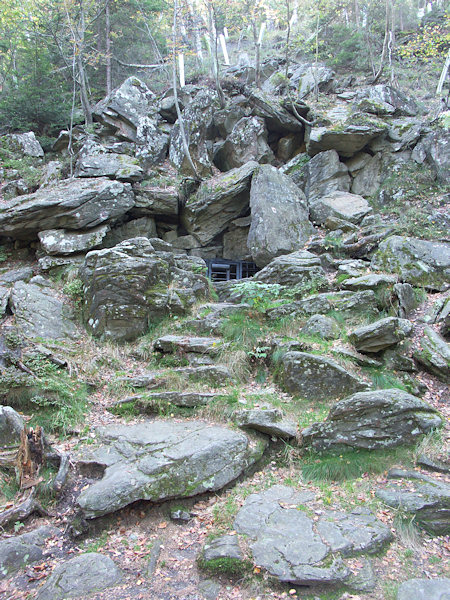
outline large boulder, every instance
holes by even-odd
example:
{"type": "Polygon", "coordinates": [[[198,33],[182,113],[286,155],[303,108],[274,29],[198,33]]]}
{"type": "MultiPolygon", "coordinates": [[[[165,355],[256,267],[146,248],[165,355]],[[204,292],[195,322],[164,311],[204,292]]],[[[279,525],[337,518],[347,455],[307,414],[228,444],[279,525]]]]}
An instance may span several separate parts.
{"type": "Polygon", "coordinates": [[[304,130],[303,124],[280,104],[279,100],[262,92],[261,90],[253,89],[249,97],[249,102],[252,107],[252,114],[264,118],[269,132],[275,132],[279,134],[286,135],[290,133],[303,134],[304,130]]]}
{"type": "Polygon", "coordinates": [[[244,117],[235,124],[232,131],[218,151],[215,156],[214,161],[218,168],[222,171],[228,171],[234,168],[240,167],[249,161],[253,160],[259,163],[271,163],[274,158],[273,152],[267,142],[267,130],[265,126],[264,120],[258,117],[244,117]]]}
{"type": "Polygon", "coordinates": [[[80,151],[76,165],[75,174],[78,177],[105,177],[129,182],[141,180],[144,176],[144,170],[140,167],[138,159],[127,154],[113,151],[89,139],[80,151]]]}
{"type": "Polygon", "coordinates": [[[337,218],[354,223],[358,223],[368,214],[372,211],[367,201],[361,196],[347,192],[339,191],[335,191],[319,198],[310,204],[311,219],[318,224],[324,224],[328,218],[337,218]]]}
{"type": "Polygon", "coordinates": [[[289,177],[270,165],[262,165],[253,176],[250,193],[251,223],[247,244],[254,261],[258,267],[264,267],[277,256],[290,253],[303,246],[313,232],[313,228],[308,218],[309,214],[305,196],[292,181],[289,177]]]}
{"type": "Polygon", "coordinates": [[[91,250],[100,246],[109,229],[109,225],[101,225],[86,231],[71,231],[63,229],[58,230],[56,229],[47,230],[39,232],[38,236],[42,247],[45,252],[50,255],[68,255],[91,250]]]}
{"type": "Polygon", "coordinates": [[[110,248],[126,240],[137,237],[156,238],[157,231],[154,218],[148,216],[144,216],[137,219],[134,219],[116,227],[115,227],[108,231],[103,239],[101,248],[110,248]]]}
{"type": "Polygon", "coordinates": [[[84,285],[83,316],[87,329],[93,336],[123,341],[135,339],[146,331],[149,322],[154,322],[169,314],[183,315],[193,305],[195,301],[208,294],[208,284],[206,279],[196,271],[198,264],[195,259],[184,258],[181,262],[171,252],[157,251],[149,239],[141,237],[127,240],[110,249],[97,250],[88,253],[79,273],[84,285]]]}
{"type": "Polygon", "coordinates": [[[200,245],[205,245],[211,242],[216,236],[224,231],[232,221],[245,214],[249,206],[249,198],[250,182],[254,172],[258,165],[255,161],[250,161],[241,167],[204,181],[195,195],[188,200],[182,211],[181,220],[187,231],[198,238],[200,245]]]}
{"type": "Polygon", "coordinates": [[[38,232],[50,229],[66,229],[75,230],[92,228],[104,223],[110,222],[124,214],[134,206],[134,196],[130,184],[111,180],[104,178],[67,179],[52,187],[40,189],[35,193],[19,197],[0,207],[0,235],[7,236],[17,239],[34,239],[38,232]]]}
{"type": "Polygon", "coordinates": [[[36,138],[34,132],[21,133],[23,134],[11,134],[4,137],[10,150],[15,153],[24,156],[37,158],[41,158],[44,156],[44,152],[39,142],[36,138]]]}
{"type": "Polygon", "coordinates": [[[397,600],[448,600],[450,596],[448,591],[450,588],[450,578],[439,578],[435,579],[411,579],[400,584],[397,595],[397,600]]]}
{"type": "Polygon", "coordinates": [[[353,165],[347,163],[353,179],[351,187],[351,192],[354,194],[358,194],[364,196],[372,196],[377,192],[380,186],[382,178],[382,169],[383,165],[382,160],[379,154],[372,156],[365,154],[369,157],[359,169],[353,169],[353,165]]]}
{"type": "Polygon", "coordinates": [[[446,383],[450,383],[450,348],[448,343],[436,332],[431,327],[427,326],[424,329],[423,335],[418,344],[414,354],[415,359],[428,371],[436,376],[437,378],[446,383]]]}
{"type": "Polygon", "coordinates": [[[117,510],[137,500],[149,500],[156,502],[172,498],[188,497],[220,489],[241,475],[245,469],[261,457],[266,442],[260,439],[254,442],[242,433],[225,428],[195,421],[185,422],[154,421],[131,425],[115,425],[97,429],[97,433],[102,445],[97,451],[88,451],[80,460],[100,465],[104,470],[103,478],[82,491],[77,501],[86,518],[94,518],[117,510]]]}
{"type": "Polygon", "coordinates": [[[423,286],[429,289],[442,291],[448,288],[450,279],[450,244],[446,242],[428,241],[415,238],[394,235],[381,242],[378,250],[373,256],[371,265],[373,269],[399,274],[400,280],[418,286],[423,286]]]}
{"type": "Polygon", "coordinates": [[[279,379],[282,386],[292,395],[311,400],[329,401],[344,397],[367,388],[367,385],[353,374],[328,357],[303,352],[291,351],[286,353],[281,357],[279,367],[279,379]]]}
{"type": "Polygon", "coordinates": [[[365,326],[360,327],[351,332],[349,336],[349,340],[355,347],[360,352],[376,353],[401,341],[411,334],[413,327],[412,323],[408,320],[394,317],[387,317],[365,326]]]}
{"type": "Polygon", "coordinates": [[[418,398],[398,389],[387,389],[357,393],[335,404],[324,422],[316,423],[301,431],[303,444],[319,451],[332,449],[357,448],[372,450],[392,447],[416,442],[419,437],[437,428],[442,424],[442,420],[435,410],[418,398]]]}
{"type": "Polygon", "coordinates": [[[274,283],[286,286],[300,286],[309,282],[317,287],[326,287],[326,281],[325,272],[321,265],[320,258],[305,250],[294,252],[280,256],[274,259],[255,275],[253,279],[260,282],[272,284],[274,283]]]}
{"type": "Polygon", "coordinates": [[[416,116],[418,112],[418,108],[417,104],[413,98],[407,96],[399,90],[384,84],[377,85],[368,87],[358,92],[355,103],[358,110],[381,116],[416,116]]]}
{"type": "Polygon", "coordinates": [[[8,406],[0,406],[0,448],[3,447],[12,446],[20,443],[20,436],[24,426],[24,422],[21,416],[12,408],[8,406]]]}
{"type": "Polygon", "coordinates": [[[303,99],[316,89],[320,92],[325,93],[331,90],[334,84],[334,78],[335,74],[328,66],[318,63],[320,64],[305,64],[297,66],[294,70],[290,78],[291,85],[294,85],[298,93],[298,97],[303,99]]]}
{"type": "Polygon", "coordinates": [[[348,169],[344,163],[340,162],[338,153],[333,149],[316,154],[306,165],[306,171],[307,175],[305,192],[309,201],[312,202],[335,191],[347,192],[350,190],[351,180],[348,169]]]}
{"type": "Polygon", "coordinates": [[[42,560],[44,557],[45,546],[48,539],[61,533],[56,529],[49,526],[43,526],[27,533],[11,537],[0,541],[0,580],[10,576],[17,571],[29,564],[42,560]]]}
{"type": "Polygon", "coordinates": [[[450,134],[448,129],[439,129],[426,136],[420,143],[426,156],[427,162],[429,162],[434,170],[438,181],[446,185],[450,178],[450,134]]]}
{"type": "Polygon", "coordinates": [[[149,182],[148,185],[136,187],[136,196],[135,205],[132,212],[139,216],[155,216],[177,220],[179,209],[179,201],[178,192],[175,187],[160,187],[149,182]]]}
{"type": "Polygon", "coordinates": [[[344,559],[355,555],[376,553],[392,540],[393,536],[388,526],[382,523],[367,508],[356,508],[349,512],[325,510],[317,511],[315,517],[313,508],[314,494],[307,491],[299,491],[287,486],[276,485],[262,492],[251,494],[239,511],[234,522],[234,528],[238,533],[248,536],[250,548],[255,564],[263,568],[280,581],[307,586],[327,584],[341,584],[347,581],[352,573],[344,559]]]}

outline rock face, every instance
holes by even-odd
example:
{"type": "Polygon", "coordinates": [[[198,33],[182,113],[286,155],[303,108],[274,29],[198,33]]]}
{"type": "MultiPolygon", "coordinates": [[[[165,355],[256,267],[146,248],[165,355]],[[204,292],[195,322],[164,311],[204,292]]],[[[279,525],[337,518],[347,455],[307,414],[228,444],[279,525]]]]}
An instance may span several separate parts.
{"type": "Polygon", "coordinates": [[[339,156],[336,150],[332,149],[316,154],[306,165],[306,171],[307,175],[305,192],[310,202],[312,202],[335,191],[341,191],[346,192],[350,191],[351,181],[347,166],[339,160],[339,156]]]}
{"type": "Polygon", "coordinates": [[[340,191],[335,191],[314,201],[310,207],[311,216],[312,220],[318,224],[324,224],[328,218],[339,218],[354,223],[358,223],[372,210],[367,202],[362,196],[340,191]]]}
{"type": "Polygon", "coordinates": [[[303,250],[277,257],[254,276],[254,280],[266,283],[276,283],[286,286],[293,286],[300,285],[309,281],[314,281],[316,285],[325,282],[325,274],[318,256],[303,250]]]}
{"type": "Polygon", "coordinates": [[[139,499],[158,501],[170,498],[181,498],[219,489],[236,478],[250,465],[261,457],[265,444],[261,439],[253,447],[246,435],[219,426],[209,426],[202,422],[175,422],[154,421],[135,425],[121,425],[102,428],[97,431],[102,444],[109,444],[109,450],[102,449],[83,459],[100,465],[105,469],[104,477],[82,492],[77,501],[87,519],[113,512],[139,499]]]}
{"type": "Polygon", "coordinates": [[[419,525],[434,535],[448,535],[450,531],[450,485],[444,481],[412,471],[405,471],[398,469],[392,469],[387,476],[394,480],[385,487],[376,490],[376,496],[392,507],[396,508],[400,507],[404,511],[414,517],[415,523],[419,525]]]}
{"type": "Polygon", "coordinates": [[[398,90],[383,84],[371,86],[358,93],[358,97],[356,103],[358,109],[370,113],[381,116],[387,115],[398,116],[415,116],[418,112],[418,107],[415,101],[398,90]]]}
{"type": "Polygon", "coordinates": [[[325,316],[317,314],[311,317],[300,331],[301,335],[312,336],[316,336],[323,339],[335,339],[339,337],[339,328],[335,320],[325,316]]]}
{"type": "Polygon", "coordinates": [[[428,326],[424,328],[424,334],[420,341],[419,345],[414,354],[415,359],[428,371],[436,376],[443,382],[450,383],[450,346],[438,333],[428,326]]]}
{"type": "Polygon", "coordinates": [[[432,408],[418,398],[398,389],[389,389],[357,393],[346,399],[339,401],[332,409],[324,422],[314,424],[301,432],[304,444],[318,450],[327,450],[331,448],[341,448],[348,447],[372,450],[380,448],[386,448],[415,442],[419,436],[426,434],[441,425],[442,420],[432,408]]]}
{"type": "Polygon", "coordinates": [[[310,400],[336,399],[367,388],[365,384],[330,358],[302,352],[291,351],[282,356],[281,363],[280,383],[290,394],[310,400]]]}
{"type": "Polygon", "coordinates": [[[450,146],[448,130],[442,130],[442,129],[432,133],[425,137],[422,143],[426,154],[427,160],[433,168],[436,174],[438,181],[445,184],[450,178],[450,146]]]}
{"type": "Polygon", "coordinates": [[[84,145],[80,153],[77,163],[75,173],[77,177],[107,177],[123,181],[140,181],[144,176],[144,172],[139,163],[138,159],[123,153],[113,152],[108,152],[106,148],[93,142],[84,145]]]}
{"type": "Polygon", "coordinates": [[[220,350],[223,343],[221,338],[203,337],[193,337],[177,335],[166,335],[157,339],[154,344],[154,349],[164,353],[187,352],[191,352],[201,354],[216,354],[220,350]]]}
{"type": "Polygon", "coordinates": [[[450,578],[440,578],[432,580],[424,579],[411,579],[399,585],[397,600],[448,600],[450,595],[448,591],[450,587],[450,578]]]}
{"type": "Polygon", "coordinates": [[[39,232],[38,236],[42,247],[48,255],[68,255],[80,252],[91,250],[101,245],[102,241],[109,230],[109,225],[102,225],[85,232],[81,231],[74,232],[62,229],[62,230],[53,229],[39,232]]]}
{"type": "Polygon", "coordinates": [[[12,237],[16,239],[34,239],[38,232],[51,229],[67,229],[74,230],[91,228],[118,218],[132,208],[134,204],[134,197],[130,184],[113,181],[103,178],[87,178],[81,179],[66,180],[53,187],[39,189],[33,194],[18,197],[0,208],[0,228],[2,235],[12,237]]]}
{"type": "Polygon", "coordinates": [[[75,338],[78,334],[72,319],[74,315],[72,309],[65,303],[59,299],[46,280],[41,277],[35,277],[28,283],[20,281],[15,283],[11,292],[10,305],[15,317],[17,327],[21,334],[29,338],[40,338],[61,340],[75,338]]]}
{"type": "Polygon", "coordinates": [[[248,161],[256,161],[261,164],[266,163],[270,163],[274,158],[273,152],[267,142],[267,131],[263,119],[256,117],[244,117],[235,124],[232,131],[219,151],[215,156],[214,162],[222,171],[226,171],[243,166],[248,161]]]}
{"type": "Polygon", "coordinates": [[[24,427],[24,422],[21,416],[12,408],[8,406],[0,406],[0,448],[19,444],[20,440],[20,435],[24,427]]]}
{"type": "Polygon", "coordinates": [[[448,287],[450,278],[450,244],[445,242],[426,241],[414,238],[398,236],[391,236],[380,243],[378,251],[374,255],[372,261],[372,268],[398,274],[401,280],[413,285],[424,286],[430,289],[441,291],[448,287]]]}
{"type": "Polygon", "coordinates": [[[94,593],[119,584],[122,578],[120,571],[111,558],[99,553],[85,553],[57,566],[36,596],[37,600],[63,600],[71,598],[77,598],[94,593]]]}
{"type": "Polygon", "coordinates": [[[217,235],[224,231],[231,222],[244,214],[248,210],[250,183],[253,173],[258,166],[256,162],[251,161],[238,169],[234,169],[224,174],[206,181],[202,184],[194,197],[189,199],[183,210],[181,217],[182,222],[188,232],[198,238],[201,245],[205,245],[212,241],[217,235]]]}
{"type": "Polygon", "coordinates": [[[362,508],[350,512],[324,511],[318,519],[312,519],[307,512],[297,509],[308,504],[314,497],[311,492],[300,492],[288,487],[276,485],[263,492],[249,495],[236,517],[234,527],[237,532],[249,536],[251,550],[255,564],[265,569],[282,582],[289,582],[299,585],[314,585],[343,583],[350,577],[350,571],[343,559],[352,555],[376,552],[392,540],[392,535],[388,527],[375,518],[369,510],[362,508]]]}
{"type": "Polygon", "coordinates": [[[59,534],[58,530],[49,526],[43,526],[31,532],[5,539],[0,541],[0,580],[9,576],[27,565],[40,560],[44,557],[43,546],[44,548],[47,539],[59,534]]]}
{"type": "Polygon", "coordinates": [[[411,322],[405,319],[401,319],[394,317],[390,317],[376,321],[369,325],[355,329],[349,336],[349,340],[355,347],[360,352],[376,353],[384,349],[401,341],[411,333],[413,326],[411,322]]]}
{"type": "Polygon", "coordinates": [[[340,156],[346,157],[350,157],[365,147],[370,141],[379,136],[384,132],[386,126],[381,122],[374,121],[370,123],[358,125],[351,124],[351,120],[347,123],[346,121],[336,124],[330,127],[313,127],[310,132],[307,142],[307,147],[308,153],[312,156],[324,151],[332,149],[337,151],[340,156]]]}
{"type": "Polygon", "coordinates": [[[303,246],[313,232],[313,228],[308,218],[308,209],[305,196],[292,181],[289,177],[270,165],[263,165],[257,170],[252,180],[250,195],[250,204],[252,219],[247,244],[253,259],[259,267],[264,267],[274,258],[280,255],[287,254],[303,246]]]}
{"type": "Polygon", "coordinates": [[[113,248],[89,252],[79,273],[84,285],[83,317],[89,331],[95,336],[117,340],[132,340],[145,332],[150,321],[157,321],[167,314],[184,314],[197,299],[208,294],[208,284],[206,279],[194,271],[197,264],[195,260],[184,257],[182,264],[177,262],[177,258],[170,252],[157,252],[148,238],[136,238],[122,242],[113,248]]]}
{"type": "Polygon", "coordinates": [[[36,138],[34,132],[26,132],[28,133],[16,134],[12,134],[4,137],[7,139],[8,143],[12,150],[20,153],[25,156],[40,158],[44,156],[44,152],[39,142],[36,138]]]}
{"type": "Polygon", "coordinates": [[[281,411],[277,409],[269,408],[265,409],[253,409],[236,411],[234,418],[240,427],[252,429],[273,436],[279,437],[284,439],[295,438],[297,433],[297,429],[295,423],[284,419],[281,411]]]}

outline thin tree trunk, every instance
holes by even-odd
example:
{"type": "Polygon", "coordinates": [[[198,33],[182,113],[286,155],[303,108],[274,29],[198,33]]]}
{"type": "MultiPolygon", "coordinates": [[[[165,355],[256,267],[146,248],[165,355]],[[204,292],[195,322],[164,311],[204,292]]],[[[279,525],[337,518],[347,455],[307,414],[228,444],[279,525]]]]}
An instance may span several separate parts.
{"type": "Polygon", "coordinates": [[[111,34],[110,11],[110,0],[106,0],[105,9],[105,55],[106,77],[106,92],[108,96],[112,90],[112,83],[111,60],[111,34]]]}
{"type": "Polygon", "coordinates": [[[372,85],[376,83],[382,75],[385,65],[386,55],[388,47],[389,39],[389,0],[386,0],[385,7],[385,32],[382,51],[380,62],[380,66],[378,71],[375,76],[371,82],[372,85]]]}

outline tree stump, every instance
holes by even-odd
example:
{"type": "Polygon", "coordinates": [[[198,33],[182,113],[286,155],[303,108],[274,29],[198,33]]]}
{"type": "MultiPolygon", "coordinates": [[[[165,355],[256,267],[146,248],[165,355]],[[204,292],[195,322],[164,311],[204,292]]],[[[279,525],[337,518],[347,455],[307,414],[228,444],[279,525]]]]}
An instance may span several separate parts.
{"type": "Polygon", "coordinates": [[[17,461],[16,465],[18,481],[21,489],[25,489],[36,486],[42,480],[39,476],[39,471],[45,460],[43,432],[41,427],[37,426],[35,430],[32,428],[28,429],[26,425],[21,433],[21,439],[17,457],[17,461]]]}

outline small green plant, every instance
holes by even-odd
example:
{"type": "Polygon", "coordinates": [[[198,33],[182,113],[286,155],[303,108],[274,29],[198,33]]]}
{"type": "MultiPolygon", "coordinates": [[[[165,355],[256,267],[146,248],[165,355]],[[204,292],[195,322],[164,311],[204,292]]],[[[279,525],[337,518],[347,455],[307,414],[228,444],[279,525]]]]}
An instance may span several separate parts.
{"type": "Polygon", "coordinates": [[[76,305],[80,305],[83,299],[84,293],[82,280],[77,278],[66,283],[63,288],[63,292],[70,297],[74,301],[76,305]]]}
{"type": "Polygon", "coordinates": [[[14,532],[17,533],[24,527],[24,523],[23,523],[20,521],[16,521],[14,524],[14,532]]]}
{"type": "Polygon", "coordinates": [[[278,284],[265,284],[265,283],[253,280],[248,280],[237,283],[234,287],[234,290],[241,296],[243,301],[247,303],[254,309],[258,311],[263,312],[268,309],[273,301],[279,298],[282,288],[282,286],[278,284]]]}
{"type": "Polygon", "coordinates": [[[7,261],[8,257],[8,254],[5,247],[4,246],[0,246],[0,263],[3,262],[7,261]]]}
{"type": "Polygon", "coordinates": [[[239,576],[243,577],[246,573],[250,573],[252,568],[252,563],[247,560],[241,560],[230,557],[225,557],[223,558],[218,558],[206,561],[203,557],[198,559],[198,564],[200,568],[212,574],[219,575],[226,575],[239,576]]]}

